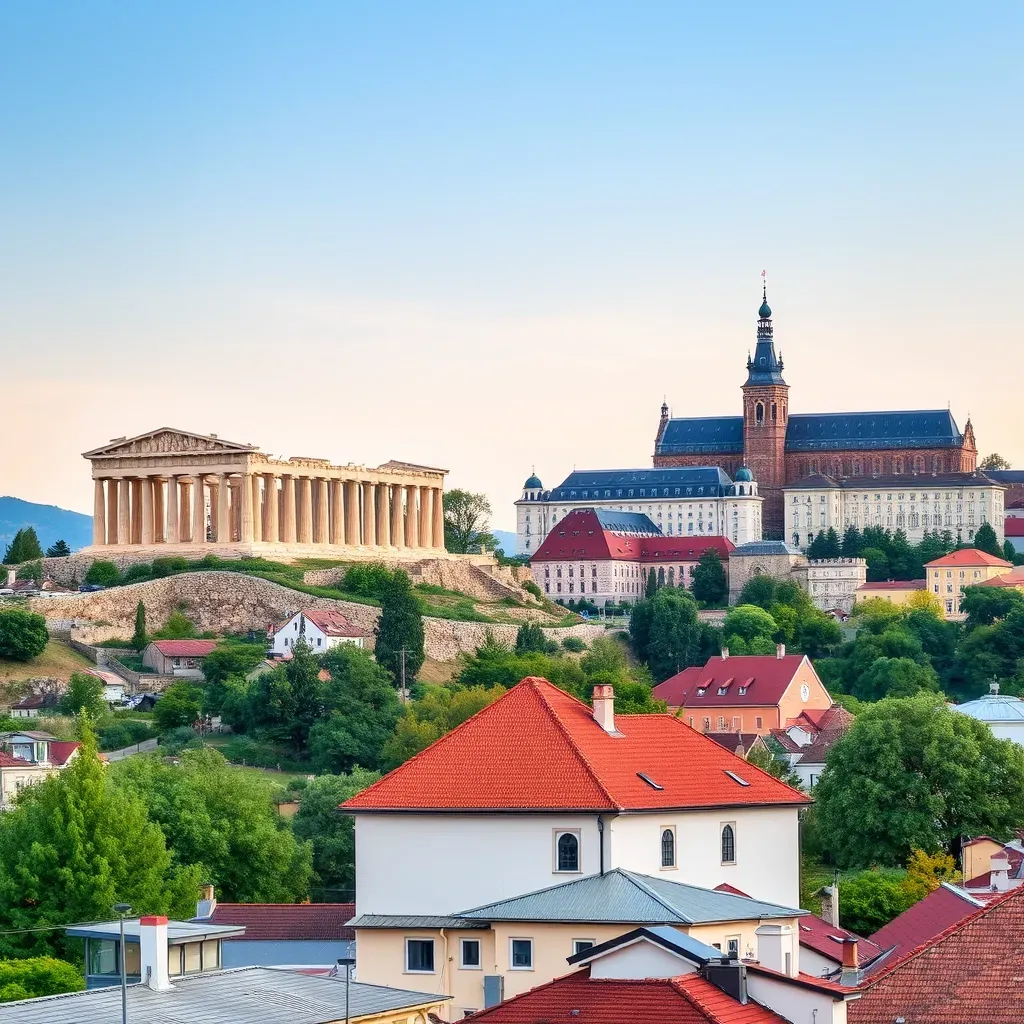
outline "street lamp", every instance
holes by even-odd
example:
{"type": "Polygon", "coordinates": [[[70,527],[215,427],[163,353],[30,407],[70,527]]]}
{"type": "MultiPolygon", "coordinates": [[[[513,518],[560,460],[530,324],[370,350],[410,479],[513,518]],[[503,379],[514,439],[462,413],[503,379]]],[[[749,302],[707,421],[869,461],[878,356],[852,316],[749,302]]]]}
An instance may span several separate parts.
{"type": "Polygon", "coordinates": [[[345,980],[346,984],[345,995],[345,1018],[346,1024],[350,1023],[350,975],[351,969],[357,961],[353,958],[338,958],[337,961],[338,966],[345,966],[345,980]]]}
{"type": "Polygon", "coordinates": [[[131,905],[124,903],[118,903],[113,906],[113,910],[119,917],[120,944],[119,948],[122,1015],[122,1024],[127,1024],[126,979],[126,957],[124,923],[125,916],[130,913],[132,909],[131,905]]]}

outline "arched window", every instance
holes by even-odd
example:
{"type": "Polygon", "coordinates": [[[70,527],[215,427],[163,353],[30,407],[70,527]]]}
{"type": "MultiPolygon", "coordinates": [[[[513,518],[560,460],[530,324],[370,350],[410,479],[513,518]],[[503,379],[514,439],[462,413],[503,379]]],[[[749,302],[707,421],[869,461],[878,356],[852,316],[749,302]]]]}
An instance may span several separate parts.
{"type": "Polygon", "coordinates": [[[566,832],[559,834],[557,841],[557,870],[561,872],[574,872],[579,871],[579,839],[575,833],[566,832]]]}
{"type": "Polygon", "coordinates": [[[665,572],[664,567],[659,567],[657,577],[659,586],[665,586],[665,572]]]}
{"type": "Polygon", "coordinates": [[[722,864],[728,864],[735,863],[735,835],[734,828],[730,823],[723,826],[721,834],[721,842],[722,864]]]}
{"type": "Polygon", "coordinates": [[[856,477],[863,475],[863,462],[859,459],[854,459],[852,466],[852,475],[856,477]]]}
{"type": "Polygon", "coordinates": [[[933,473],[940,473],[945,472],[945,459],[940,456],[934,456],[932,468],[933,473]]]}
{"type": "Polygon", "coordinates": [[[894,474],[899,475],[904,473],[904,460],[902,456],[896,456],[893,461],[893,468],[894,474]]]}
{"type": "Polygon", "coordinates": [[[759,402],[755,406],[755,420],[756,424],[763,424],[764,420],[764,407],[763,403],[759,402]]]}
{"type": "Polygon", "coordinates": [[[675,835],[673,829],[665,828],[661,835],[661,867],[675,867],[675,835]]]}
{"type": "Polygon", "coordinates": [[[913,458],[913,471],[916,473],[923,473],[925,470],[925,461],[923,456],[918,455],[913,458]]]}
{"type": "Polygon", "coordinates": [[[777,422],[778,416],[778,412],[777,403],[772,402],[771,407],[771,418],[773,423],[777,422]]]}
{"type": "Polygon", "coordinates": [[[882,474],[882,460],[879,458],[874,458],[872,461],[872,473],[877,476],[882,474]]]}

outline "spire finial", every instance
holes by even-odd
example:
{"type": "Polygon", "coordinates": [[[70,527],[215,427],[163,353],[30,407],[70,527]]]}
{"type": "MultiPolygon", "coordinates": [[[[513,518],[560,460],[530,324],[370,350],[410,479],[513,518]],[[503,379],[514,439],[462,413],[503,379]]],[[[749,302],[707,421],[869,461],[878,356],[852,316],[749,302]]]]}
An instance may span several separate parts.
{"type": "Polygon", "coordinates": [[[759,318],[762,320],[767,320],[771,318],[771,309],[767,302],[766,293],[766,270],[762,270],[761,274],[763,281],[763,298],[762,303],[759,309],[759,318]]]}

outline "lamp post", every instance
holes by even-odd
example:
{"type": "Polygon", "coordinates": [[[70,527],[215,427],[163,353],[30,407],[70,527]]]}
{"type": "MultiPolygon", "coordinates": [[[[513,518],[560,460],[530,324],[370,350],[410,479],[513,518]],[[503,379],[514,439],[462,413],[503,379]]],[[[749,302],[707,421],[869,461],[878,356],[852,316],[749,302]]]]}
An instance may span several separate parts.
{"type": "Polygon", "coordinates": [[[338,958],[337,961],[338,966],[345,966],[345,981],[346,985],[345,994],[345,1018],[346,1024],[350,1023],[350,977],[351,969],[356,963],[355,958],[338,958]]]}
{"type": "Polygon", "coordinates": [[[127,1024],[126,979],[126,961],[124,919],[127,914],[131,912],[131,905],[124,903],[118,903],[113,906],[114,911],[119,917],[119,923],[120,941],[119,948],[121,995],[122,1024],[127,1024]]]}

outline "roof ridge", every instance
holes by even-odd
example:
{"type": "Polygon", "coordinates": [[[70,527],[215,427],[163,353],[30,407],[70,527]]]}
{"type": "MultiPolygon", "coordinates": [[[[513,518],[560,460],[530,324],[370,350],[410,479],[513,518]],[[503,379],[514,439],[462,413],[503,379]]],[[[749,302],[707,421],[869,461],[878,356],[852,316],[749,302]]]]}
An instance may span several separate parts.
{"type": "Polygon", "coordinates": [[[517,894],[503,899],[496,900],[461,911],[449,916],[464,917],[481,912],[486,909],[496,907],[530,897],[536,896],[556,890],[589,883],[608,877],[613,874],[620,875],[625,874],[624,869],[616,867],[603,873],[582,875],[581,877],[553,884],[530,892],[517,894]]]}
{"type": "Polygon", "coordinates": [[[644,882],[639,880],[645,876],[637,876],[625,869],[619,869],[623,875],[639,889],[660,905],[674,914],[681,919],[680,923],[691,925],[695,924],[695,920],[683,913],[660,897],[653,889],[644,882]]]}

